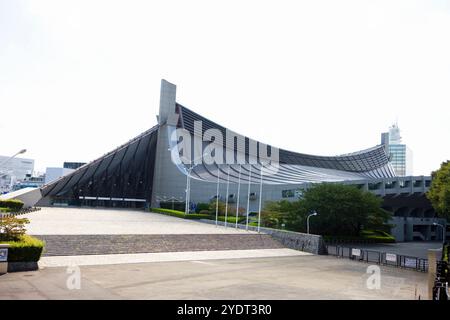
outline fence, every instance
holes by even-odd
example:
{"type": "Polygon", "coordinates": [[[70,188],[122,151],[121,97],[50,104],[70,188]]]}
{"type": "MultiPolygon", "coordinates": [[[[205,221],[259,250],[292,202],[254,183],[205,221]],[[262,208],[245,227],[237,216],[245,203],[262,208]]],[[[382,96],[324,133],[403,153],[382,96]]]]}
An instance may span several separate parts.
{"type": "Polygon", "coordinates": [[[424,272],[428,272],[428,259],[427,259],[383,252],[365,249],[334,245],[327,245],[328,254],[338,257],[343,257],[358,261],[369,263],[375,263],[381,265],[386,265],[424,272]]]}

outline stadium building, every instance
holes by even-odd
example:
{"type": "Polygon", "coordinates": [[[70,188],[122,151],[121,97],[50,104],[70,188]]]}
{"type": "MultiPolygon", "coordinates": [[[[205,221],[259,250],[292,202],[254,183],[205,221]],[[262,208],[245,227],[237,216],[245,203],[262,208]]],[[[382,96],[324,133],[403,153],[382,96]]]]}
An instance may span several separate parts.
{"type": "Polygon", "coordinates": [[[380,195],[388,201],[386,205],[399,218],[396,226],[399,240],[413,240],[416,227],[404,219],[414,212],[414,218],[431,218],[425,228],[419,227],[425,239],[438,239],[439,235],[431,229],[435,215],[424,195],[430,182],[430,177],[397,177],[391,164],[385,146],[381,144],[364,150],[337,156],[316,156],[275,148],[236,133],[196,113],[192,110],[176,102],[176,86],[162,79],[158,123],[153,127],[101,157],[78,168],[73,172],[41,188],[42,198],[37,205],[60,205],[140,208],[147,207],[159,207],[162,202],[188,202],[193,206],[197,203],[210,201],[218,197],[232,208],[238,207],[248,211],[258,211],[265,201],[298,198],[311,184],[325,182],[345,183],[352,184],[380,195]],[[416,200],[413,207],[408,207],[408,201],[397,201],[400,196],[407,200],[412,197],[416,200]]]}

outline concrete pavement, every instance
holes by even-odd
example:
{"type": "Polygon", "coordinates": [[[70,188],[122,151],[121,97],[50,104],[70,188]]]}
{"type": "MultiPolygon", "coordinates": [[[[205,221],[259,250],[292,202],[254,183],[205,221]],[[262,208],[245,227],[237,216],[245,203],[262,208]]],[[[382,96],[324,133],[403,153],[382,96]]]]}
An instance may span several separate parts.
{"type": "Polygon", "coordinates": [[[67,284],[73,283],[74,270],[63,267],[45,268],[35,272],[10,273],[0,277],[0,299],[239,299],[414,299],[421,295],[422,299],[426,297],[426,286],[427,274],[418,272],[381,266],[381,289],[368,289],[367,282],[369,275],[367,271],[368,264],[326,256],[302,255],[298,256],[237,259],[177,261],[95,266],[80,266],[80,289],[69,290],[67,284]]]}

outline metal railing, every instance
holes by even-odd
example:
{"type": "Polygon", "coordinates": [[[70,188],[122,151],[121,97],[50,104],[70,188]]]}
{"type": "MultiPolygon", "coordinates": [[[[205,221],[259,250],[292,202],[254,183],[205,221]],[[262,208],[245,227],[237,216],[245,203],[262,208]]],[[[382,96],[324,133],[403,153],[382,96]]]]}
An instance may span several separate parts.
{"type": "Polygon", "coordinates": [[[378,251],[337,245],[327,245],[328,255],[332,255],[338,257],[369,263],[375,263],[381,265],[385,265],[414,270],[424,272],[428,272],[428,259],[421,258],[378,251]]]}

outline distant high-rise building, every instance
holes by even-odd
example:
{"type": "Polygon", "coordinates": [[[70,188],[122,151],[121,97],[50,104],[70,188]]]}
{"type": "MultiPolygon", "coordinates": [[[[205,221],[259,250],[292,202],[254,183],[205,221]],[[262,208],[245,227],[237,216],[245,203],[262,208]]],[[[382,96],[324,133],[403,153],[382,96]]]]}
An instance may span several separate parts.
{"type": "Polygon", "coordinates": [[[409,176],[413,175],[413,166],[412,151],[406,145],[402,143],[402,139],[400,134],[400,130],[397,123],[395,123],[389,128],[389,132],[385,132],[381,134],[381,143],[384,145],[390,156],[390,161],[392,165],[397,176],[409,176]]]}
{"type": "Polygon", "coordinates": [[[32,174],[34,169],[34,159],[18,158],[12,158],[8,156],[0,156],[0,193],[8,192],[16,182],[24,180],[27,176],[32,174]]]}

